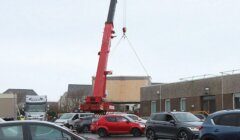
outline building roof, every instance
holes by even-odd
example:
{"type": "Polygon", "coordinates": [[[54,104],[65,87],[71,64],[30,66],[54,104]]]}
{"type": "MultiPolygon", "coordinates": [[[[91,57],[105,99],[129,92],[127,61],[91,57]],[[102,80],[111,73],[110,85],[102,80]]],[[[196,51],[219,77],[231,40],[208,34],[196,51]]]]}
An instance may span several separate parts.
{"type": "Polygon", "coordinates": [[[81,85],[73,84],[69,84],[68,87],[67,95],[69,98],[69,96],[73,97],[80,96],[87,96],[92,94],[92,85],[81,85]]]}
{"type": "Polygon", "coordinates": [[[37,95],[37,94],[34,90],[30,89],[8,89],[4,92],[2,93],[5,94],[12,94],[10,93],[19,94],[32,95],[37,95]]]}
{"type": "Polygon", "coordinates": [[[26,95],[38,95],[34,90],[30,89],[10,89],[6,90],[3,94],[13,94],[17,95],[17,104],[20,104],[18,105],[25,103],[26,97],[26,95]]]}
{"type": "MultiPolygon", "coordinates": [[[[149,76],[109,76],[108,75],[107,80],[151,80],[151,77],[149,76]]],[[[95,77],[92,77],[93,80],[95,80],[95,77]]]]}
{"type": "Polygon", "coordinates": [[[68,87],[68,93],[74,92],[85,91],[92,91],[92,85],[83,85],[73,84],[69,84],[68,87]]]}

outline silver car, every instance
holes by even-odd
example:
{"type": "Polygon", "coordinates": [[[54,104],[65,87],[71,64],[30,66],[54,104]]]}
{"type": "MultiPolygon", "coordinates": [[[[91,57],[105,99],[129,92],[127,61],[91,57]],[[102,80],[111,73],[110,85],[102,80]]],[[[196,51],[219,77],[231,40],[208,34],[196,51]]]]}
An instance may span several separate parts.
{"type": "Polygon", "coordinates": [[[0,140],[84,140],[86,139],[82,137],[77,135],[65,128],[60,126],[53,123],[42,121],[33,121],[27,120],[25,121],[8,121],[0,123],[0,140]]]}

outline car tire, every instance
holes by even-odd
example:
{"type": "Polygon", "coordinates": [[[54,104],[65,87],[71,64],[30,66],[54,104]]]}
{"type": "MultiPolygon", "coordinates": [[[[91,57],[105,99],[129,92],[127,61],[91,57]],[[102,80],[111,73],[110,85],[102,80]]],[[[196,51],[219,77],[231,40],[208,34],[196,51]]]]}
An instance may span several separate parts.
{"type": "Polygon", "coordinates": [[[208,135],[204,136],[199,140],[217,140],[214,136],[208,135]]]}
{"type": "Polygon", "coordinates": [[[156,140],[157,139],[155,135],[155,132],[151,129],[150,129],[146,131],[146,136],[148,140],[156,140]]]}
{"type": "Polygon", "coordinates": [[[69,125],[69,129],[72,130],[73,130],[73,126],[71,125],[69,125]]]}
{"type": "Polygon", "coordinates": [[[132,133],[134,137],[138,137],[142,135],[141,131],[137,128],[133,128],[131,132],[132,133]]]}
{"type": "Polygon", "coordinates": [[[102,128],[98,129],[98,135],[101,137],[106,137],[108,135],[106,129],[102,128]]]}
{"type": "Polygon", "coordinates": [[[191,136],[189,132],[185,130],[181,130],[177,135],[177,140],[192,140],[191,136]]]}
{"type": "Polygon", "coordinates": [[[90,130],[88,126],[83,126],[82,131],[84,133],[88,132],[90,130]]]}

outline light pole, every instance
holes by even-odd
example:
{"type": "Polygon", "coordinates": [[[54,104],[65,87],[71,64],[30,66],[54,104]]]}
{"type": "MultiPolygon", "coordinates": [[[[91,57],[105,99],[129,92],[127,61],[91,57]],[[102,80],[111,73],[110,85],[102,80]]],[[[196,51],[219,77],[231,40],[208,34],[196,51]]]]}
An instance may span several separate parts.
{"type": "Polygon", "coordinates": [[[161,99],[162,101],[162,94],[161,89],[162,85],[160,84],[159,90],[157,91],[157,95],[159,95],[160,105],[159,104],[160,110],[158,111],[162,112],[162,104],[161,106],[162,102],[161,99]]]}
{"type": "Polygon", "coordinates": [[[221,103],[222,107],[221,105],[223,111],[224,106],[223,99],[223,76],[224,72],[220,72],[221,74],[221,101],[222,105],[221,103]]]}

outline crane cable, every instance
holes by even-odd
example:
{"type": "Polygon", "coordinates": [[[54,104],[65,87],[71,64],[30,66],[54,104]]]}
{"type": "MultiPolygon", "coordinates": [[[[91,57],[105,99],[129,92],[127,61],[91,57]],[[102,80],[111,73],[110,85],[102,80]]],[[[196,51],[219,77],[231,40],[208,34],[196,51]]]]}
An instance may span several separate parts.
{"type": "Polygon", "coordinates": [[[127,28],[126,27],[126,15],[127,11],[126,13],[127,10],[126,5],[127,7],[126,0],[123,0],[123,29],[122,27],[123,34],[122,36],[117,43],[116,46],[113,47],[113,49],[112,53],[114,53],[116,49],[120,44],[123,39],[126,39],[127,41],[127,42],[134,53],[137,59],[144,71],[149,78],[149,75],[147,71],[145,66],[143,64],[138,54],[137,53],[137,52],[134,48],[132,44],[126,35],[127,28]]]}
{"type": "Polygon", "coordinates": [[[132,44],[126,35],[125,37],[130,47],[134,53],[137,58],[137,59],[144,70],[147,76],[149,77],[149,75],[146,69],[146,68],[143,64],[139,56],[134,48],[132,44]]]}

